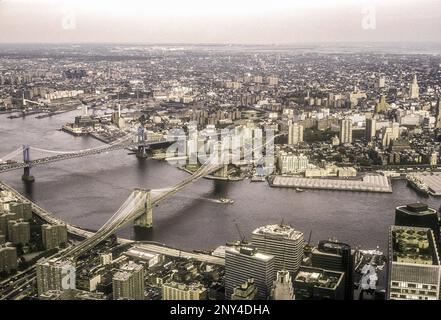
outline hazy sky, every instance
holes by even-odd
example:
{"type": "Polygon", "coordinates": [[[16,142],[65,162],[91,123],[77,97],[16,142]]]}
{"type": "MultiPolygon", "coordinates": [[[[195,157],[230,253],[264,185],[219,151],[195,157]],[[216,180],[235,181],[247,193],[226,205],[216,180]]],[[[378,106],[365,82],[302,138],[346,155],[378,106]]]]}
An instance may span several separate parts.
{"type": "Polygon", "coordinates": [[[135,42],[158,43],[222,43],[277,44],[304,42],[314,42],[421,41],[441,41],[441,0],[154,0],[19,0],[0,0],[0,42],[135,42]]]}

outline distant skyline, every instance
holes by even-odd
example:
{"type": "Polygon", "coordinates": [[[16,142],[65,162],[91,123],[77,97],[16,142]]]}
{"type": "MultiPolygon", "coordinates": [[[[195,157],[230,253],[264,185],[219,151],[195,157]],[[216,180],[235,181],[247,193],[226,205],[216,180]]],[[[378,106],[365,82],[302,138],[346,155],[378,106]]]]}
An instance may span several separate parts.
{"type": "Polygon", "coordinates": [[[281,44],[339,42],[441,42],[441,1],[437,0],[258,0],[228,0],[218,1],[196,0],[163,0],[159,1],[125,0],[0,0],[0,43],[156,43],[257,44],[281,44]]]}

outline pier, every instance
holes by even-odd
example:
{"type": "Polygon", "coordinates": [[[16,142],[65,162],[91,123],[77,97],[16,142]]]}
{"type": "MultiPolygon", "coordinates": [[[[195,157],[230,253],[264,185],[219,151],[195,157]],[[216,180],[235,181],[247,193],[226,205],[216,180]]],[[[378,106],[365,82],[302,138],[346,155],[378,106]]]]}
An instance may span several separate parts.
{"type": "Polygon", "coordinates": [[[375,175],[368,175],[359,180],[328,179],[320,178],[308,178],[288,176],[276,176],[270,184],[273,187],[299,188],[306,189],[331,190],[367,192],[373,192],[392,193],[392,187],[388,178],[384,176],[375,175]]]}

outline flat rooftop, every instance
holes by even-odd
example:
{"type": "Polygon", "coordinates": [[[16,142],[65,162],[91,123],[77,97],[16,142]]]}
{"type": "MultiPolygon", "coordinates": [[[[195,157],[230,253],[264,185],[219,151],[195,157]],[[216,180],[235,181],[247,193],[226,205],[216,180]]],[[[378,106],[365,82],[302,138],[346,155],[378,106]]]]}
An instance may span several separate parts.
{"type": "Polygon", "coordinates": [[[274,258],[274,256],[258,252],[258,250],[254,248],[245,246],[240,246],[242,247],[228,247],[225,251],[226,253],[230,253],[234,254],[239,255],[249,256],[262,261],[269,261],[274,258]]]}
{"type": "Polygon", "coordinates": [[[294,282],[300,282],[312,284],[317,287],[324,288],[333,289],[337,288],[341,281],[343,277],[344,273],[340,272],[326,270],[318,268],[301,268],[296,277],[294,282]]]}
{"type": "Polygon", "coordinates": [[[335,179],[319,178],[305,178],[290,176],[276,176],[272,182],[272,186],[277,187],[301,188],[308,189],[338,190],[347,191],[382,192],[388,193],[392,192],[392,187],[387,177],[376,175],[366,175],[360,180],[335,179]]]}
{"type": "Polygon", "coordinates": [[[396,208],[398,209],[412,215],[428,215],[437,214],[436,210],[429,207],[425,204],[421,203],[412,203],[414,204],[409,204],[405,206],[400,206],[396,208]]]}
{"type": "Polygon", "coordinates": [[[422,228],[399,226],[392,226],[391,229],[390,237],[393,255],[392,260],[396,262],[424,265],[439,265],[439,259],[436,246],[431,229],[426,228],[422,228]]]}
{"type": "Polygon", "coordinates": [[[297,231],[293,228],[291,226],[285,225],[281,225],[278,224],[274,225],[269,225],[257,228],[251,233],[254,235],[263,235],[267,236],[280,237],[295,240],[302,238],[303,238],[303,233],[299,231],[297,231]]]}

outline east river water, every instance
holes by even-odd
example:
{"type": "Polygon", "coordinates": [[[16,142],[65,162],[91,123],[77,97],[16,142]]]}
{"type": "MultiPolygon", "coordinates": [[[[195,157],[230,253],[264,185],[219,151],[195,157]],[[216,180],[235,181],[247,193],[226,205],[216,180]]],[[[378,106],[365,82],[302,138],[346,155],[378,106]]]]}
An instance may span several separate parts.
{"type": "MultiPolygon", "coordinates": [[[[306,240],[312,229],[312,243],[325,239],[334,238],[365,249],[372,249],[378,246],[387,253],[387,231],[394,219],[394,210],[396,206],[418,201],[425,202],[438,209],[441,201],[434,198],[424,198],[408,187],[405,181],[394,181],[392,194],[309,190],[299,193],[292,189],[272,188],[265,182],[251,182],[247,180],[236,182],[224,182],[201,179],[154,208],[154,228],[150,234],[137,235],[131,226],[119,231],[119,235],[129,238],[143,237],[175,247],[190,250],[197,249],[201,250],[212,249],[229,241],[238,239],[238,234],[235,226],[236,222],[247,237],[254,228],[267,224],[286,223],[303,232],[306,240]],[[234,204],[220,204],[211,200],[224,196],[234,200],[234,204]]],[[[33,168],[33,174],[37,180],[31,185],[21,181],[22,170],[0,174],[0,179],[25,194],[41,206],[66,221],[84,228],[97,229],[117,210],[134,188],[139,187],[156,189],[171,186],[188,175],[164,162],[138,159],[124,150],[84,158],[67,160],[33,168]]],[[[25,144],[52,150],[77,150],[98,146],[102,143],[90,137],[74,137],[59,130],[64,123],[71,122],[79,110],[48,118],[36,119],[34,115],[21,119],[8,119],[6,114],[0,115],[0,157],[25,144]]],[[[31,157],[38,158],[41,154],[31,153],[31,157]]]]}

